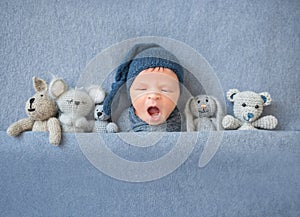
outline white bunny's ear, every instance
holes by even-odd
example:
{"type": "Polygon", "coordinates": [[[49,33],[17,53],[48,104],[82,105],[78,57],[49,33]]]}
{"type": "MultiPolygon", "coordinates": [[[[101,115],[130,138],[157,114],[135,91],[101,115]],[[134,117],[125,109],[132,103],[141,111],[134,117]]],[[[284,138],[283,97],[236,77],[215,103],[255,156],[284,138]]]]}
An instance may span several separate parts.
{"type": "Polygon", "coordinates": [[[51,96],[56,99],[57,98],[65,92],[66,92],[68,88],[67,85],[63,79],[55,78],[51,81],[51,82],[49,86],[49,92],[50,96],[51,96]]]}
{"type": "Polygon", "coordinates": [[[31,78],[33,79],[33,85],[36,92],[46,91],[48,87],[47,83],[42,79],[35,77],[31,78]]]}
{"type": "Polygon", "coordinates": [[[104,101],[105,95],[105,91],[100,87],[95,85],[91,85],[88,89],[87,87],[88,92],[92,99],[95,104],[98,103],[102,103],[104,101]]]}

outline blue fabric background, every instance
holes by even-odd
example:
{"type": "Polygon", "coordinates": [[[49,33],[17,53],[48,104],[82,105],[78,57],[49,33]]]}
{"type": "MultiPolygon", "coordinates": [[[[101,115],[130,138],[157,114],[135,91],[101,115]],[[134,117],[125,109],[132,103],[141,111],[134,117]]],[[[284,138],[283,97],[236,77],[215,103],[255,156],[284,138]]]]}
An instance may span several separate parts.
{"type": "MultiPolygon", "coordinates": [[[[174,0],[151,0],[53,1],[40,0],[14,1],[1,0],[0,5],[0,80],[1,84],[0,165],[0,216],[216,216],[300,216],[300,190],[299,186],[300,174],[300,134],[299,78],[300,58],[300,0],[258,0],[254,1],[238,0],[190,0],[186,1],[174,0]],[[31,77],[38,76],[50,81],[51,73],[64,78],[70,86],[75,86],[78,78],[90,60],[106,48],[121,41],[131,38],[150,35],[173,38],[187,44],[203,55],[213,68],[225,93],[228,89],[251,90],[258,92],[268,91],[273,99],[273,104],[265,109],[264,114],[273,114],[278,118],[279,124],[276,131],[239,132],[235,131],[226,132],[219,151],[208,165],[202,169],[196,166],[204,143],[199,140],[190,158],[173,173],[159,180],[148,183],[129,183],[116,180],[104,175],[89,163],[81,152],[73,134],[65,134],[60,148],[54,147],[48,144],[48,134],[27,132],[18,138],[8,137],[5,132],[10,124],[26,116],[24,109],[25,102],[33,93],[31,77]]],[[[231,106],[229,102],[226,109],[231,113],[231,106]]]]}

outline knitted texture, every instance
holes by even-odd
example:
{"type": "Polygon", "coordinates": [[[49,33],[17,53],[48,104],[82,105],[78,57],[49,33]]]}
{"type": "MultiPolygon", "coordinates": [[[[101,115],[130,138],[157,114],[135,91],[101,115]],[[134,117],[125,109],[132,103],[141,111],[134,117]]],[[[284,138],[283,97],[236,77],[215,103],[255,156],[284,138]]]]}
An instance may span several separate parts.
{"type": "Polygon", "coordinates": [[[218,100],[211,96],[203,95],[199,95],[195,97],[193,97],[193,96],[189,98],[186,104],[185,111],[187,130],[188,131],[201,131],[222,130],[222,124],[221,124],[224,112],[223,111],[218,100]]]}
{"type": "Polygon", "coordinates": [[[67,85],[62,79],[58,79],[54,78],[51,82],[49,87],[52,97],[54,97],[58,106],[60,112],[59,119],[61,123],[62,129],[65,132],[92,132],[92,127],[86,117],[91,112],[94,107],[94,103],[91,97],[85,90],[77,89],[68,89],[67,85]]]}
{"type": "Polygon", "coordinates": [[[115,80],[111,87],[111,91],[104,101],[104,110],[105,116],[110,117],[111,113],[111,107],[113,99],[119,89],[126,83],[127,93],[135,77],[142,71],[149,68],[156,67],[163,67],[171,69],[178,77],[179,82],[183,83],[183,69],[175,56],[165,49],[157,44],[150,43],[148,44],[137,44],[131,48],[116,71],[115,80]]]}
{"type": "Polygon", "coordinates": [[[272,101],[269,92],[257,93],[249,91],[240,92],[239,90],[235,89],[230,89],[227,93],[228,100],[234,103],[233,110],[235,117],[230,115],[226,115],[223,119],[222,124],[225,129],[229,129],[250,130],[258,128],[261,129],[274,129],[277,125],[278,121],[275,117],[271,115],[260,118],[263,111],[263,107],[269,105],[272,101]]]}
{"type": "Polygon", "coordinates": [[[95,106],[94,115],[95,121],[94,126],[94,130],[92,131],[99,133],[114,133],[118,132],[118,126],[114,123],[110,122],[106,120],[104,120],[105,117],[103,111],[103,105],[100,104],[95,106]]]}
{"type": "Polygon", "coordinates": [[[18,136],[22,132],[30,130],[35,131],[49,131],[49,142],[55,145],[59,145],[61,138],[61,128],[59,122],[55,117],[58,111],[57,107],[55,103],[48,93],[48,86],[44,80],[34,77],[33,80],[33,84],[36,94],[29,98],[25,105],[25,109],[27,114],[29,118],[19,120],[11,125],[7,130],[8,135],[14,136],[18,136]]]}

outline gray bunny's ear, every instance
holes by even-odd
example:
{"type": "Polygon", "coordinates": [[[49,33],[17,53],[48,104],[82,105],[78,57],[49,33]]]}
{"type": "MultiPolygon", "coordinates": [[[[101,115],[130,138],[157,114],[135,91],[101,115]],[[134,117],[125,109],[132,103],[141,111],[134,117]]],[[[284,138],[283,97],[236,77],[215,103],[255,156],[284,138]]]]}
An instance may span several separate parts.
{"type": "Polygon", "coordinates": [[[210,96],[211,99],[215,101],[216,107],[215,115],[216,119],[216,130],[223,130],[222,121],[224,116],[224,112],[222,107],[219,101],[214,97],[210,96]]]}
{"type": "Polygon", "coordinates": [[[33,85],[36,92],[46,91],[48,87],[47,83],[42,79],[35,77],[31,78],[33,79],[33,85]]]}
{"type": "Polygon", "coordinates": [[[55,78],[51,81],[51,82],[49,86],[49,92],[50,96],[51,96],[56,99],[57,98],[65,92],[66,92],[68,88],[67,85],[63,79],[55,78]]]}
{"type": "Polygon", "coordinates": [[[186,124],[187,130],[188,132],[197,130],[194,124],[194,119],[198,117],[197,106],[195,100],[195,98],[193,96],[188,99],[186,104],[185,106],[185,110],[186,124]]]}

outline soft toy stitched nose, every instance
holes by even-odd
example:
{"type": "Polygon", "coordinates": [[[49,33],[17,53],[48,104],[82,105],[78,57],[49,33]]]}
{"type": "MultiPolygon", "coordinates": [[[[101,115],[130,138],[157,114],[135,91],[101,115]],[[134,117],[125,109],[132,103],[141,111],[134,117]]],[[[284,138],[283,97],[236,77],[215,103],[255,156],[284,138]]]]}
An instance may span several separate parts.
{"type": "Polygon", "coordinates": [[[201,107],[203,109],[205,109],[207,106],[208,105],[202,104],[201,107]]]}
{"type": "Polygon", "coordinates": [[[98,117],[102,115],[102,112],[97,112],[97,115],[98,117]]]}
{"type": "Polygon", "coordinates": [[[75,101],[75,105],[79,106],[78,105],[81,103],[79,101],[75,101]]]}
{"type": "Polygon", "coordinates": [[[35,100],[35,98],[31,98],[29,102],[30,102],[31,105],[35,100]]]}
{"type": "Polygon", "coordinates": [[[249,114],[247,115],[249,119],[253,118],[255,116],[251,113],[247,113],[249,114]]]}

